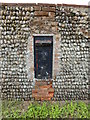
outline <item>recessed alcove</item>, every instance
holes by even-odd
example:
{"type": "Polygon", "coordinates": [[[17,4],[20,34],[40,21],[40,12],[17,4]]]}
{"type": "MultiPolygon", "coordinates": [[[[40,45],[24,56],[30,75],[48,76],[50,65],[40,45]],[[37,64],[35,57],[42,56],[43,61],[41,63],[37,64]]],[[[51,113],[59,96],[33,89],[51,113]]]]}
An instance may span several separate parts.
{"type": "Polygon", "coordinates": [[[52,69],[53,59],[53,37],[51,36],[35,36],[34,39],[34,68],[35,78],[40,79],[51,79],[52,77],[52,73],[53,67],[52,69]]]}

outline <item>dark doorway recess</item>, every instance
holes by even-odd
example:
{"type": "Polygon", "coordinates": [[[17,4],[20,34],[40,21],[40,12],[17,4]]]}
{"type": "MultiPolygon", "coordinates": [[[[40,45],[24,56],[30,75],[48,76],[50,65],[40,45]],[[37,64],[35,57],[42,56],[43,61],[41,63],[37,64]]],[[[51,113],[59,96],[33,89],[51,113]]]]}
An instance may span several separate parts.
{"type": "Polygon", "coordinates": [[[53,53],[53,37],[51,36],[35,36],[34,39],[34,66],[35,78],[40,79],[51,79],[52,77],[52,67],[53,53]]]}

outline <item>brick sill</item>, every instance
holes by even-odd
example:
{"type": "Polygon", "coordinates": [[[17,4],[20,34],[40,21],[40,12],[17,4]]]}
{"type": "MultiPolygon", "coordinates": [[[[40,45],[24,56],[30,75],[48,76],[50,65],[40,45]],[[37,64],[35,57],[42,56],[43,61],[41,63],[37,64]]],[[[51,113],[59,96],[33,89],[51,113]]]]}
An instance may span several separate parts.
{"type": "Polygon", "coordinates": [[[42,80],[38,79],[40,80],[35,81],[35,85],[33,89],[32,90],[32,97],[36,99],[34,100],[51,100],[52,96],[53,98],[54,92],[54,88],[52,86],[52,82],[49,78],[48,81],[44,80],[40,79],[42,80]]]}

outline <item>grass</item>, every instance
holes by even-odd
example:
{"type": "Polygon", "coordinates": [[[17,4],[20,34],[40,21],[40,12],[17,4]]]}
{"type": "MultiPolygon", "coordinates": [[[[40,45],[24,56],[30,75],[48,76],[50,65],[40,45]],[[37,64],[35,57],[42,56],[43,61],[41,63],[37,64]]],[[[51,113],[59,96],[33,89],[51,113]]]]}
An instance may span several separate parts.
{"type": "Polygon", "coordinates": [[[2,114],[4,118],[24,118],[22,119],[28,118],[32,118],[30,119],[37,118],[90,118],[90,103],[87,104],[82,101],[76,102],[74,101],[68,102],[66,100],[65,104],[61,105],[60,102],[52,102],[54,103],[48,102],[41,102],[43,103],[35,102],[31,102],[24,106],[23,101],[7,101],[9,102],[4,101],[2,105],[2,114]]]}

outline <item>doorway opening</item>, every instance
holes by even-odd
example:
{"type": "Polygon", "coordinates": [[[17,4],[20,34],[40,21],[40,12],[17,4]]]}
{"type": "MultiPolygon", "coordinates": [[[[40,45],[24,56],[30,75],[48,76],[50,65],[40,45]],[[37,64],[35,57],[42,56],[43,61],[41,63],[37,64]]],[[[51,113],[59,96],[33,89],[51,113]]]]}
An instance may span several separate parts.
{"type": "Polygon", "coordinates": [[[53,62],[53,36],[34,36],[34,68],[35,78],[40,79],[52,79],[52,70],[53,68],[52,69],[53,64],[52,66],[53,62]]]}

